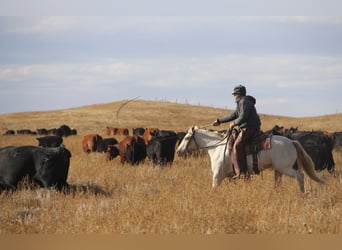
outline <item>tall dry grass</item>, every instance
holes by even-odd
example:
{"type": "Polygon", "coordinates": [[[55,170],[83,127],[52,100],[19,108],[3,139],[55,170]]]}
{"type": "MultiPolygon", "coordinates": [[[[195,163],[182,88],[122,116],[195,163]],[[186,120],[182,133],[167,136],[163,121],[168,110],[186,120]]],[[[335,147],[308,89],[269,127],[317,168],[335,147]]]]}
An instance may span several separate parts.
{"type": "MultiPolygon", "coordinates": [[[[153,167],[148,161],[135,167],[120,164],[118,158],[106,163],[103,154],[95,153],[87,155],[82,152],[81,143],[84,134],[94,132],[105,136],[105,125],[118,125],[128,127],[159,127],[165,129],[184,130],[192,124],[203,125],[230,111],[205,107],[142,101],[136,101],[128,104],[120,110],[119,120],[116,120],[117,111],[124,102],[120,102],[58,111],[9,114],[0,116],[2,129],[38,128],[43,127],[49,128],[67,124],[78,129],[79,135],[65,138],[64,143],[72,153],[68,182],[71,186],[70,191],[66,193],[32,187],[23,182],[20,189],[12,192],[1,192],[0,197],[0,234],[15,233],[81,234],[96,233],[170,234],[266,233],[291,234],[309,234],[313,233],[338,234],[342,232],[342,205],[341,174],[342,156],[341,151],[333,151],[336,164],[336,177],[324,171],[319,174],[329,183],[323,186],[305,178],[306,194],[300,194],[296,180],[284,176],[282,186],[275,190],[272,170],[266,170],[258,176],[253,176],[250,181],[233,181],[225,180],[221,186],[214,191],[211,187],[211,177],[209,157],[205,155],[183,159],[176,157],[172,166],[163,168],[153,167]]],[[[342,114],[323,117],[295,118],[261,115],[264,129],[270,128],[276,124],[288,126],[300,126],[303,130],[322,129],[333,131],[340,129],[342,114]]],[[[36,137],[15,135],[10,137],[0,136],[0,146],[11,145],[37,145],[36,137]]]]}

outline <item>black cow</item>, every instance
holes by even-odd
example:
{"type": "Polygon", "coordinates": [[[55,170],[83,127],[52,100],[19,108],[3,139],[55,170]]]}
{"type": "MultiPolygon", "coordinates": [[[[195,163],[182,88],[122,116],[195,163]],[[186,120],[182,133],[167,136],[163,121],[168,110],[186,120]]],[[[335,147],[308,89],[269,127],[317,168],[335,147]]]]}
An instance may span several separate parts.
{"type": "Polygon", "coordinates": [[[70,134],[71,135],[77,135],[77,130],[75,129],[71,129],[70,134]]]}
{"type": "Polygon", "coordinates": [[[132,165],[135,165],[140,163],[144,161],[146,157],[146,146],[145,142],[143,138],[139,136],[133,136],[134,139],[131,142],[126,148],[125,157],[126,161],[132,165]]]}
{"type": "Polygon", "coordinates": [[[158,135],[153,136],[151,140],[148,143],[146,149],[147,155],[149,159],[151,159],[153,164],[162,166],[168,163],[170,164],[173,162],[175,153],[175,148],[178,138],[176,133],[174,132],[169,131],[167,132],[158,134],[158,135]]]}
{"type": "Polygon", "coordinates": [[[57,129],[55,128],[51,128],[53,129],[47,129],[47,134],[50,135],[57,135],[57,129]]]}
{"type": "Polygon", "coordinates": [[[17,130],[17,134],[24,135],[36,135],[37,133],[36,131],[32,131],[29,129],[19,129],[21,130],[17,130]]]}
{"type": "Polygon", "coordinates": [[[71,128],[67,125],[64,124],[62,125],[57,129],[58,133],[58,135],[66,137],[71,135],[71,128]]]}
{"type": "Polygon", "coordinates": [[[44,128],[38,128],[37,130],[37,134],[40,135],[48,135],[48,130],[44,128]]]}
{"type": "Polygon", "coordinates": [[[186,132],[180,131],[182,132],[177,132],[177,136],[178,144],[179,146],[185,136],[186,134],[186,132]]]}
{"type": "Polygon", "coordinates": [[[6,136],[15,135],[15,131],[13,130],[8,130],[2,135],[6,136]]]}
{"type": "Polygon", "coordinates": [[[54,135],[62,137],[67,137],[71,135],[77,135],[77,131],[76,129],[72,129],[67,125],[64,124],[59,127],[60,128],[44,129],[37,129],[38,133],[42,132],[46,135],[54,135]]]}
{"type": "Polygon", "coordinates": [[[19,181],[20,181],[26,176],[28,176],[29,180],[37,183],[42,187],[55,187],[60,190],[61,189],[68,186],[67,182],[66,182],[68,174],[71,154],[65,147],[45,148],[33,146],[7,146],[9,147],[0,148],[0,189],[9,189],[16,188],[19,181]]]}
{"type": "Polygon", "coordinates": [[[176,132],[175,132],[171,130],[156,130],[151,132],[150,131],[150,135],[153,137],[161,137],[174,136],[178,137],[177,136],[176,132]]]}
{"type": "Polygon", "coordinates": [[[268,130],[263,133],[265,133],[269,135],[280,135],[284,136],[285,132],[285,130],[283,126],[280,126],[276,125],[270,130],[268,130]]]}
{"type": "Polygon", "coordinates": [[[52,132],[50,134],[62,137],[66,137],[70,135],[71,131],[70,133],[71,129],[68,126],[64,125],[60,126],[62,127],[52,129],[52,132]]]}
{"type": "Polygon", "coordinates": [[[117,144],[113,145],[110,145],[107,151],[106,158],[108,160],[110,160],[114,158],[118,155],[120,156],[120,161],[123,165],[126,162],[130,163],[131,165],[135,165],[141,163],[139,162],[143,162],[146,157],[146,146],[145,142],[143,138],[135,135],[136,136],[127,136],[123,139],[117,144]]]}
{"type": "Polygon", "coordinates": [[[109,144],[110,145],[114,145],[118,143],[118,141],[114,138],[105,138],[97,142],[97,152],[107,152],[109,144]]]}
{"type": "Polygon", "coordinates": [[[120,155],[119,147],[118,144],[114,144],[116,145],[108,145],[107,151],[106,152],[105,159],[108,161],[113,160],[116,156],[120,155]]]}
{"type": "Polygon", "coordinates": [[[44,137],[36,138],[38,141],[38,146],[43,147],[60,147],[63,142],[63,141],[62,137],[58,136],[46,136],[44,137]]]}
{"type": "Polygon", "coordinates": [[[142,136],[144,134],[145,130],[145,128],[133,128],[132,130],[132,134],[135,135],[142,136]]]}
{"type": "Polygon", "coordinates": [[[329,172],[334,172],[334,168],[335,164],[332,153],[333,147],[333,142],[332,138],[322,131],[299,131],[295,128],[291,128],[286,130],[285,131],[285,136],[293,140],[298,140],[301,144],[305,150],[310,156],[314,162],[316,171],[321,171],[327,168],[329,172]]]}

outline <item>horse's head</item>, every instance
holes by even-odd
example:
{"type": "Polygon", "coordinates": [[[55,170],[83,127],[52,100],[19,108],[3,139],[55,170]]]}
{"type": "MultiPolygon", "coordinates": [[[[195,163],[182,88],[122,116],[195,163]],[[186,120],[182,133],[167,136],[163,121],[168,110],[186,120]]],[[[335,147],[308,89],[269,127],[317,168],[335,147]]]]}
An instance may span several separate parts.
{"type": "Polygon", "coordinates": [[[196,126],[192,126],[184,137],[182,141],[177,148],[176,153],[177,151],[178,156],[183,156],[197,149],[197,145],[195,140],[194,138],[195,132],[198,128],[196,126]]]}

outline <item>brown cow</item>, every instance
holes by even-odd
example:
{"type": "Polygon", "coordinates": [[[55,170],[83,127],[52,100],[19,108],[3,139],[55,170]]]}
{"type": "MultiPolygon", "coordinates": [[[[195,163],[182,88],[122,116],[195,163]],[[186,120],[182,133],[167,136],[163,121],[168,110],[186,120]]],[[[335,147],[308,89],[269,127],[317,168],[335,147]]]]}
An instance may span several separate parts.
{"type": "Polygon", "coordinates": [[[146,158],[146,145],[143,139],[139,136],[126,136],[124,139],[114,146],[119,150],[120,159],[121,163],[123,163],[127,162],[133,165],[133,164],[137,164],[142,161],[146,158]]]}
{"type": "Polygon", "coordinates": [[[109,136],[115,135],[115,128],[113,127],[108,127],[107,125],[106,129],[107,135],[111,135],[109,136]]]}
{"type": "Polygon", "coordinates": [[[109,126],[106,127],[107,133],[107,135],[129,135],[129,130],[126,128],[125,128],[107,127],[109,126]]]}
{"type": "Polygon", "coordinates": [[[150,141],[152,137],[152,133],[154,132],[158,132],[160,130],[157,128],[146,128],[142,136],[144,140],[146,145],[147,145],[148,141],[150,141]]]}
{"type": "Polygon", "coordinates": [[[129,130],[126,128],[115,128],[116,130],[115,134],[118,135],[129,135],[129,130]]]}
{"type": "Polygon", "coordinates": [[[94,152],[97,150],[97,143],[103,138],[100,135],[96,134],[90,134],[83,137],[82,145],[83,151],[87,153],[94,152]]]}

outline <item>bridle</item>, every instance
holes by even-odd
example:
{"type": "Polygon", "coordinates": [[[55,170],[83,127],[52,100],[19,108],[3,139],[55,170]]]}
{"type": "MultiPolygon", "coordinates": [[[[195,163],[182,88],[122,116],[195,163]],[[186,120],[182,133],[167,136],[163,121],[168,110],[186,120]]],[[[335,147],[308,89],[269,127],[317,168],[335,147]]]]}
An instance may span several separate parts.
{"type": "Polygon", "coordinates": [[[195,143],[197,149],[206,149],[223,145],[224,145],[228,144],[226,142],[229,138],[231,134],[228,130],[228,132],[226,136],[225,136],[220,140],[211,145],[205,146],[200,146],[196,140],[195,135],[196,130],[194,130],[193,129],[192,134],[189,140],[189,141],[186,146],[186,150],[188,153],[188,147],[191,140],[193,140],[195,143]]]}
{"type": "MultiPolygon", "coordinates": [[[[206,149],[223,145],[225,145],[224,151],[222,152],[227,152],[226,151],[228,145],[228,142],[229,138],[233,135],[232,130],[228,130],[227,133],[227,135],[222,138],[222,139],[217,142],[214,143],[214,144],[203,147],[200,146],[196,140],[195,134],[196,130],[193,129],[192,132],[191,136],[186,146],[185,151],[188,152],[189,152],[188,147],[192,139],[193,139],[197,149],[199,150],[202,149],[206,149]]],[[[222,158],[223,156],[223,163],[225,160],[225,153],[223,153],[222,158]]],[[[221,168],[221,173],[223,176],[223,168],[221,168]]],[[[234,169],[233,170],[234,172],[234,169]]]]}

